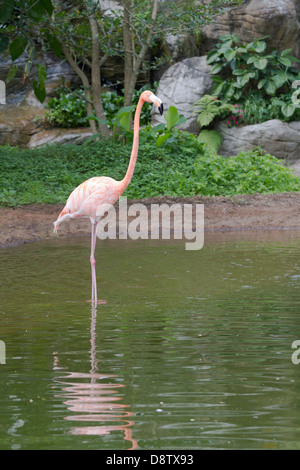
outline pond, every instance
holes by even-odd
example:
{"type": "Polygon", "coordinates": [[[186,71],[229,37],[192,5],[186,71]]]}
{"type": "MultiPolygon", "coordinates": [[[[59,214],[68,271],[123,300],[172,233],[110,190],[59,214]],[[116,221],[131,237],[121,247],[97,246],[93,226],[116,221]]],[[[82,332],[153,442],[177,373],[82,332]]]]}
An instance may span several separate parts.
{"type": "Polygon", "coordinates": [[[103,449],[107,450],[152,449],[300,449],[300,365],[291,343],[300,339],[300,260],[300,234],[297,230],[217,234],[206,233],[204,248],[198,251],[185,251],[183,242],[114,240],[99,241],[96,248],[98,297],[104,301],[94,309],[89,302],[91,283],[88,237],[45,241],[0,250],[0,280],[1,286],[0,339],[5,345],[5,363],[0,364],[0,449],[103,449]]]}

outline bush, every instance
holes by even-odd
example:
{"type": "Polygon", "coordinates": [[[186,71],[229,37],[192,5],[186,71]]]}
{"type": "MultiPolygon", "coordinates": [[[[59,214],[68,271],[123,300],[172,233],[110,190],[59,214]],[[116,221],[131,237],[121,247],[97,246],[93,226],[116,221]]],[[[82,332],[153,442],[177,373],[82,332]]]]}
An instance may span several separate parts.
{"type": "MultiPolygon", "coordinates": [[[[58,90],[58,96],[50,99],[46,107],[48,110],[45,115],[50,124],[54,126],[66,128],[86,127],[90,125],[87,116],[85,95],[83,89],[78,89],[71,92],[63,87],[58,90]]],[[[101,95],[102,103],[108,126],[112,128],[112,122],[116,114],[124,105],[124,97],[116,92],[114,91],[107,91],[101,95]]],[[[151,119],[151,107],[147,106],[148,107],[143,107],[141,115],[141,125],[145,125],[149,123],[151,119]]],[[[147,89],[154,90],[157,86],[156,82],[153,89],[147,84],[140,89],[134,91],[133,98],[133,105],[136,105],[141,93],[147,89]]]]}
{"type": "MultiPolygon", "coordinates": [[[[199,194],[210,196],[261,192],[259,193],[294,191],[300,191],[300,179],[274,157],[262,154],[259,150],[242,153],[235,157],[227,158],[215,155],[203,155],[172,149],[160,147],[146,142],[140,145],[139,154],[133,178],[124,195],[130,198],[142,198],[166,195],[187,197],[199,194]]],[[[0,183],[0,204],[10,206],[41,203],[64,203],[73,189],[85,180],[93,176],[110,176],[118,180],[123,179],[128,166],[131,149],[130,145],[123,145],[102,139],[87,146],[65,145],[56,145],[35,149],[20,149],[8,146],[0,147],[1,178],[0,183]]]]}
{"type": "Polygon", "coordinates": [[[74,93],[61,91],[58,97],[51,98],[46,106],[48,110],[45,115],[50,124],[54,126],[66,128],[79,127],[85,127],[89,125],[85,103],[84,91],[78,88],[74,93]]]}
{"type": "Polygon", "coordinates": [[[276,50],[267,53],[267,45],[264,40],[267,36],[245,44],[240,43],[238,36],[228,34],[221,37],[216,49],[209,52],[207,56],[207,63],[212,65],[211,73],[214,83],[212,94],[233,103],[241,103],[250,102],[254,99],[259,101],[265,112],[260,114],[260,118],[264,119],[274,112],[284,121],[300,119],[300,105],[295,102],[292,97],[294,91],[291,87],[292,83],[300,79],[300,73],[294,68],[293,63],[299,61],[290,54],[290,48],[280,52],[276,50]],[[272,101],[271,108],[269,104],[271,97],[277,97],[276,101],[272,101]]]}

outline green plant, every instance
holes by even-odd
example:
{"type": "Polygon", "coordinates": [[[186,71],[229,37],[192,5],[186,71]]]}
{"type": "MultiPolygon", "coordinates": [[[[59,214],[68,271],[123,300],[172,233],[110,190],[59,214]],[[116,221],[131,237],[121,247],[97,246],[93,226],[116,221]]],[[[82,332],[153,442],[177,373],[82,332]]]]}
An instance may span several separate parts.
{"type": "Polygon", "coordinates": [[[272,97],[283,95],[287,96],[281,104],[280,109],[282,119],[289,120],[295,117],[300,105],[292,101],[292,96],[291,83],[300,78],[299,72],[293,67],[293,63],[299,60],[290,54],[291,49],[287,49],[281,52],[274,50],[271,52],[267,52],[267,45],[264,40],[267,36],[255,40],[246,44],[240,44],[239,38],[235,35],[228,34],[221,37],[216,49],[209,52],[207,56],[207,63],[212,65],[211,73],[214,84],[212,89],[212,93],[229,102],[236,103],[240,100],[243,104],[246,99],[252,99],[253,95],[268,100],[272,97]]]}
{"type": "MultiPolygon", "coordinates": [[[[89,126],[89,122],[86,109],[86,101],[83,89],[78,89],[71,92],[63,87],[57,90],[58,96],[50,99],[46,106],[47,110],[45,117],[51,125],[65,128],[89,126]]],[[[101,97],[106,119],[96,120],[105,124],[111,129],[116,129],[116,122],[124,105],[124,96],[119,94],[115,91],[108,91],[101,94],[101,97]]],[[[136,105],[141,94],[144,90],[149,89],[154,92],[157,86],[157,82],[155,82],[153,87],[146,85],[139,89],[134,91],[133,100],[133,105],[136,105]]],[[[147,125],[151,119],[151,107],[145,106],[142,110],[140,121],[142,125],[147,125]]]]}
{"type": "Polygon", "coordinates": [[[58,97],[51,98],[46,106],[47,110],[45,116],[51,125],[67,128],[74,127],[81,127],[88,126],[87,111],[86,113],[85,99],[83,90],[79,89],[74,92],[75,93],[61,91],[58,97]]]}
{"type": "MultiPolygon", "coordinates": [[[[124,196],[134,199],[166,195],[187,197],[199,194],[210,196],[230,196],[236,194],[300,191],[300,179],[279,160],[256,149],[250,152],[244,152],[235,157],[224,157],[208,153],[200,154],[188,147],[176,146],[172,147],[164,146],[158,147],[151,142],[142,142],[140,146],[134,176],[124,196]]],[[[22,149],[8,146],[0,147],[1,178],[0,183],[0,204],[8,206],[42,203],[52,204],[65,202],[71,191],[83,181],[93,176],[108,175],[120,180],[124,177],[128,164],[132,145],[123,145],[103,139],[85,146],[71,145],[55,145],[32,149],[22,149]]]]}
{"type": "MultiPolygon", "coordinates": [[[[233,114],[235,111],[235,105],[228,103],[224,103],[215,96],[210,95],[206,94],[201,99],[197,100],[194,104],[194,112],[198,114],[197,121],[201,128],[209,126],[216,118],[223,118],[229,113],[233,114]]],[[[204,144],[211,148],[215,152],[217,152],[222,142],[222,137],[220,133],[215,130],[204,129],[199,133],[198,140],[199,142],[204,144]]]]}
{"type": "Polygon", "coordinates": [[[190,132],[182,131],[176,127],[178,126],[186,121],[185,115],[179,115],[177,108],[173,106],[170,106],[164,116],[166,124],[162,123],[152,127],[150,124],[143,129],[140,130],[140,142],[154,142],[159,149],[162,145],[164,148],[173,149],[174,152],[182,151],[196,155],[202,152],[202,145],[197,140],[196,136],[190,132]]]}
{"type": "Polygon", "coordinates": [[[194,112],[198,112],[197,121],[200,127],[207,127],[217,117],[223,116],[223,117],[229,113],[234,111],[234,106],[228,103],[224,103],[219,99],[215,96],[210,95],[206,94],[201,98],[194,103],[194,112]]]}

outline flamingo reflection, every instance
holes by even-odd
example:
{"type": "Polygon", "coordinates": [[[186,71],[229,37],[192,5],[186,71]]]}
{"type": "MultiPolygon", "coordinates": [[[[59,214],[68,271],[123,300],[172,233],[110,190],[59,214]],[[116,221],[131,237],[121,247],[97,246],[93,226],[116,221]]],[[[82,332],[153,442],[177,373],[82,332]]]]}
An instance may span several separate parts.
{"type": "MultiPolygon", "coordinates": [[[[113,431],[120,431],[124,432],[124,440],[129,441],[132,446],[127,450],[135,450],[138,446],[137,441],[132,436],[132,427],[135,423],[132,420],[133,413],[128,409],[129,405],[121,403],[122,398],[116,394],[126,385],[106,381],[117,377],[117,375],[112,375],[102,374],[98,372],[98,365],[96,355],[96,323],[97,309],[95,305],[92,305],[91,328],[91,369],[89,373],[68,372],[57,380],[61,387],[61,392],[56,397],[67,399],[63,402],[66,405],[68,410],[73,413],[65,417],[64,420],[75,422],[94,423],[96,424],[72,427],[70,431],[72,435],[97,435],[99,436],[108,435],[113,431]]],[[[54,353],[54,370],[61,370],[65,368],[59,367],[59,359],[57,353],[54,353]]]]}

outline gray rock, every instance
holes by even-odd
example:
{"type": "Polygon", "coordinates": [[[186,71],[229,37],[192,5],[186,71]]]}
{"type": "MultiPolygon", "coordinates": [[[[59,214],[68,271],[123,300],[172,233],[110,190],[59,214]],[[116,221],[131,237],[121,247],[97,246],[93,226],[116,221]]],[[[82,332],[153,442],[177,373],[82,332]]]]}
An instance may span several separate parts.
{"type": "Polygon", "coordinates": [[[57,128],[55,129],[47,130],[43,130],[33,135],[27,145],[27,147],[31,148],[38,147],[48,144],[82,144],[86,138],[90,137],[93,135],[90,129],[86,128],[74,129],[61,129],[57,128]]]}
{"type": "Polygon", "coordinates": [[[261,146],[266,152],[279,158],[285,159],[287,163],[292,163],[300,158],[300,121],[293,121],[288,123],[277,120],[270,120],[259,124],[236,127],[229,129],[225,123],[220,123],[217,127],[223,138],[223,142],[218,153],[226,156],[235,155],[242,151],[246,151],[256,146],[261,146]]]}
{"type": "MultiPolygon", "coordinates": [[[[38,61],[36,58],[31,74],[32,74],[31,79],[23,83],[24,70],[27,60],[26,54],[24,54],[13,63],[18,66],[18,71],[16,75],[6,86],[6,103],[11,104],[20,105],[25,98],[32,90],[32,80],[37,80],[37,73],[36,64],[38,61]]],[[[66,82],[69,86],[71,82],[74,84],[80,84],[80,80],[69,65],[67,61],[63,60],[59,61],[51,52],[44,55],[44,63],[46,64],[47,72],[47,79],[46,83],[47,85],[52,82],[56,82],[59,84],[66,82]]],[[[9,56],[0,55],[0,80],[6,81],[8,72],[12,65],[13,64],[9,56]]]]}
{"type": "Polygon", "coordinates": [[[269,43],[269,45],[280,50],[291,48],[293,54],[300,59],[300,24],[299,20],[300,8],[300,0],[247,0],[239,7],[233,8],[221,15],[217,16],[213,23],[205,26],[202,30],[206,50],[210,50],[217,41],[219,37],[225,34],[237,34],[242,42],[249,42],[255,39],[269,34],[270,38],[265,40],[269,43]]]}
{"type": "MultiPolygon", "coordinates": [[[[191,132],[199,132],[199,126],[196,121],[197,115],[193,113],[193,105],[197,99],[201,98],[205,94],[209,93],[212,86],[212,82],[209,74],[210,68],[206,63],[206,56],[189,58],[177,63],[169,68],[164,74],[161,79],[156,94],[163,101],[165,110],[171,106],[175,106],[180,114],[182,114],[186,117],[187,121],[179,127],[182,129],[191,132]]],[[[160,115],[156,109],[153,110],[152,124],[165,123],[164,117],[160,115]]]]}
{"type": "Polygon", "coordinates": [[[295,175],[300,177],[300,161],[293,163],[289,165],[289,168],[293,171],[295,175]]]}

